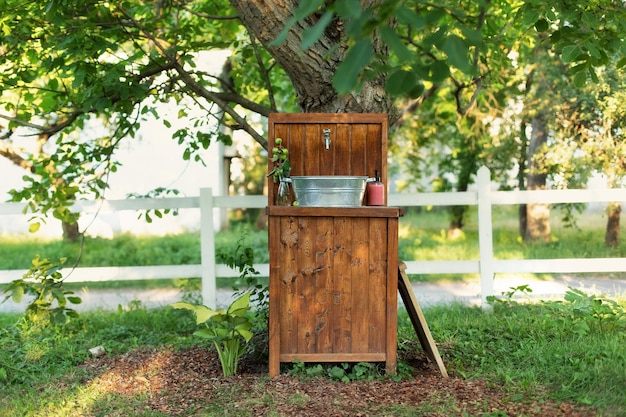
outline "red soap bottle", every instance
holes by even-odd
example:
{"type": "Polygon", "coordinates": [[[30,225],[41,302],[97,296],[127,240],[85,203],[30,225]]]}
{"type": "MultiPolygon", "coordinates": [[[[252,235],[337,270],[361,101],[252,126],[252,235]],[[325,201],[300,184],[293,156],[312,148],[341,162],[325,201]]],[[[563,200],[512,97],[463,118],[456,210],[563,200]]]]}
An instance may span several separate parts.
{"type": "Polygon", "coordinates": [[[375,172],[375,181],[368,183],[367,198],[369,206],[384,206],[384,185],[381,181],[378,169],[375,172]]]}

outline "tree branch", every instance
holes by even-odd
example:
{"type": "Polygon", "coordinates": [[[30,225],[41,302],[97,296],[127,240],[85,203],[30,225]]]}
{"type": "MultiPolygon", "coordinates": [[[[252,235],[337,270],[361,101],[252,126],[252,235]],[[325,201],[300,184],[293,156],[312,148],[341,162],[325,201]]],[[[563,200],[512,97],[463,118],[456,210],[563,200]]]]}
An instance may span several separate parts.
{"type": "Polygon", "coordinates": [[[18,154],[4,143],[0,142],[0,156],[1,156],[7,159],[17,166],[32,172],[33,170],[33,165],[31,161],[29,161],[18,154]]]}
{"type": "MultiPolygon", "coordinates": [[[[268,146],[267,140],[250,125],[245,118],[238,114],[232,107],[228,105],[228,101],[220,97],[219,93],[213,92],[207,89],[195,80],[190,73],[185,70],[179,61],[177,53],[166,49],[162,43],[135,21],[136,28],[143,33],[144,36],[152,42],[161,55],[167,60],[169,65],[179,74],[184,84],[192,91],[198,95],[218,105],[221,109],[235,120],[241,127],[246,132],[266,150],[268,146]]],[[[259,114],[268,115],[270,111],[265,106],[261,106],[235,94],[231,97],[246,104],[245,108],[252,107],[257,108],[260,110],[267,109],[265,114],[258,112],[259,114]]],[[[132,20],[126,11],[118,4],[117,8],[123,15],[132,20]]],[[[220,93],[224,94],[230,93],[220,93]]]]}

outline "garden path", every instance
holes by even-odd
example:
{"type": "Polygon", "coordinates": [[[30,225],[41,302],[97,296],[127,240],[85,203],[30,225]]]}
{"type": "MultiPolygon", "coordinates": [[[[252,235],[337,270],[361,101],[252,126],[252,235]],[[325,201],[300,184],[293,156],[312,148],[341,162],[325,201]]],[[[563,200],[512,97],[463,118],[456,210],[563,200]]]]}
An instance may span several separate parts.
{"type": "MultiPolygon", "coordinates": [[[[611,298],[626,298],[626,279],[605,277],[583,277],[571,275],[561,275],[549,280],[543,280],[535,278],[509,276],[496,278],[494,282],[494,294],[499,295],[516,287],[527,285],[532,289],[532,293],[526,294],[516,294],[514,299],[520,301],[561,299],[569,287],[576,288],[590,294],[601,294],[611,298]]],[[[166,305],[181,300],[182,295],[179,289],[162,288],[152,289],[83,290],[77,293],[82,299],[82,304],[73,306],[74,310],[81,311],[103,309],[110,310],[117,309],[120,305],[125,308],[137,302],[146,307],[152,308],[166,305]]],[[[477,280],[457,281],[413,282],[413,289],[419,302],[422,307],[459,302],[468,305],[480,305],[480,282],[477,280]]],[[[226,289],[218,289],[217,294],[218,307],[226,307],[233,299],[233,291],[226,289]]],[[[26,305],[26,300],[19,304],[8,301],[0,304],[0,312],[23,312],[26,305]]],[[[399,305],[403,302],[399,298],[399,305]]]]}

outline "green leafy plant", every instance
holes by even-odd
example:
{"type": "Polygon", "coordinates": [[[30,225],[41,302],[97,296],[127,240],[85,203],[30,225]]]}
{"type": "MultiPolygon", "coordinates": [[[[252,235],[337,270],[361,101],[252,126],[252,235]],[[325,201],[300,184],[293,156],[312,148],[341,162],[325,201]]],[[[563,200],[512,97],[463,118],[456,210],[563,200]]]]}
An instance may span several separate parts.
{"type": "Polygon", "coordinates": [[[510,287],[509,291],[505,291],[501,293],[503,298],[495,296],[488,296],[487,301],[492,304],[497,304],[495,303],[509,305],[518,303],[512,299],[517,293],[524,294],[529,294],[533,291],[528,284],[524,284],[519,286],[514,287],[510,287]]]}
{"type": "Polygon", "coordinates": [[[382,375],[377,365],[369,362],[347,363],[345,362],[337,364],[322,365],[318,363],[308,365],[295,359],[289,372],[290,376],[310,378],[326,376],[334,380],[345,382],[356,381],[361,381],[365,380],[370,381],[380,378],[382,375]]]}
{"type": "Polygon", "coordinates": [[[4,289],[4,293],[8,293],[3,301],[10,299],[17,303],[22,302],[24,295],[33,295],[34,297],[25,309],[25,317],[28,322],[42,322],[49,321],[60,324],[67,322],[71,318],[75,318],[79,315],[74,309],[67,307],[68,303],[79,304],[83,301],[71,291],[63,289],[63,277],[60,271],[68,258],[61,258],[58,263],[53,263],[47,258],[41,259],[38,254],[32,261],[32,266],[21,279],[14,280],[4,289]]]}
{"type": "MultiPolygon", "coordinates": [[[[233,251],[233,246],[222,248],[216,252],[216,259],[239,272],[239,279],[237,282],[242,284],[245,288],[243,291],[250,293],[250,298],[258,310],[259,316],[267,318],[269,299],[269,293],[268,286],[263,284],[259,278],[259,273],[254,267],[255,256],[254,249],[246,244],[248,234],[244,231],[242,236],[238,240],[233,251]]],[[[237,296],[243,294],[238,285],[234,285],[233,288],[236,292],[237,296]]]]}
{"type": "Polygon", "coordinates": [[[271,161],[273,162],[274,166],[272,170],[267,176],[273,178],[274,183],[278,183],[280,180],[289,176],[291,168],[289,159],[288,158],[288,149],[283,147],[281,138],[275,138],[275,147],[273,147],[271,161]]]}
{"type": "Polygon", "coordinates": [[[269,289],[267,284],[259,277],[259,273],[254,267],[255,254],[253,248],[247,244],[248,232],[244,230],[238,239],[235,247],[231,246],[220,249],[216,254],[216,258],[231,268],[236,269],[239,273],[239,278],[233,288],[236,297],[248,292],[250,296],[250,301],[254,308],[254,314],[251,319],[254,336],[249,345],[250,347],[247,352],[247,357],[253,360],[265,360],[269,354],[268,345],[269,336],[268,331],[269,309],[269,289]]]}
{"type": "Polygon", "coordinates": [[[236,374],[239,360],[245,351],[247,344],[253,336],[251,330],[252,324],[247,315],[250,305],[250,294],[246,293],[237,299],[226,309],[214,310],[206,306],[182,302],[172,303],[172,307],[178,309],[186,309],[192,311],[196,318],[196,324],[202,328],[195,331],[194,335],[210,340],[214,345],[218,353],[224,376],[230,376],[236,374]]]}
{"type": "Polygon", "coordinates": [[[563,303],[554,303],[550,304],[553,310],[558,313],[565,320],[571,324],[574,332],[584,336],[595,330],[601,332],[614,331],[621,327],[626,329],[626,312],[622,306],[616,301],[600,296],[592,294],[588,294],[581,290],[569,287],[568,291],[565,294],[563,303]]]}

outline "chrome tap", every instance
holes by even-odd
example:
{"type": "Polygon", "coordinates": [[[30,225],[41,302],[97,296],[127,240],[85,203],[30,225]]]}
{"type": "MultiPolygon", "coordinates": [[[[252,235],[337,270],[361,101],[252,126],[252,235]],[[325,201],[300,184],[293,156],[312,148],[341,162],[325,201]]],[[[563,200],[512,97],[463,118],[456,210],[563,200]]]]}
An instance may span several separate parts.
{"type": "Polygon", "coordinates": [[[325,149],[328,150],[329,150],[330,144],[331,143],[330,136],[331,129],[323,129],[324,139],[325,149]]]}

